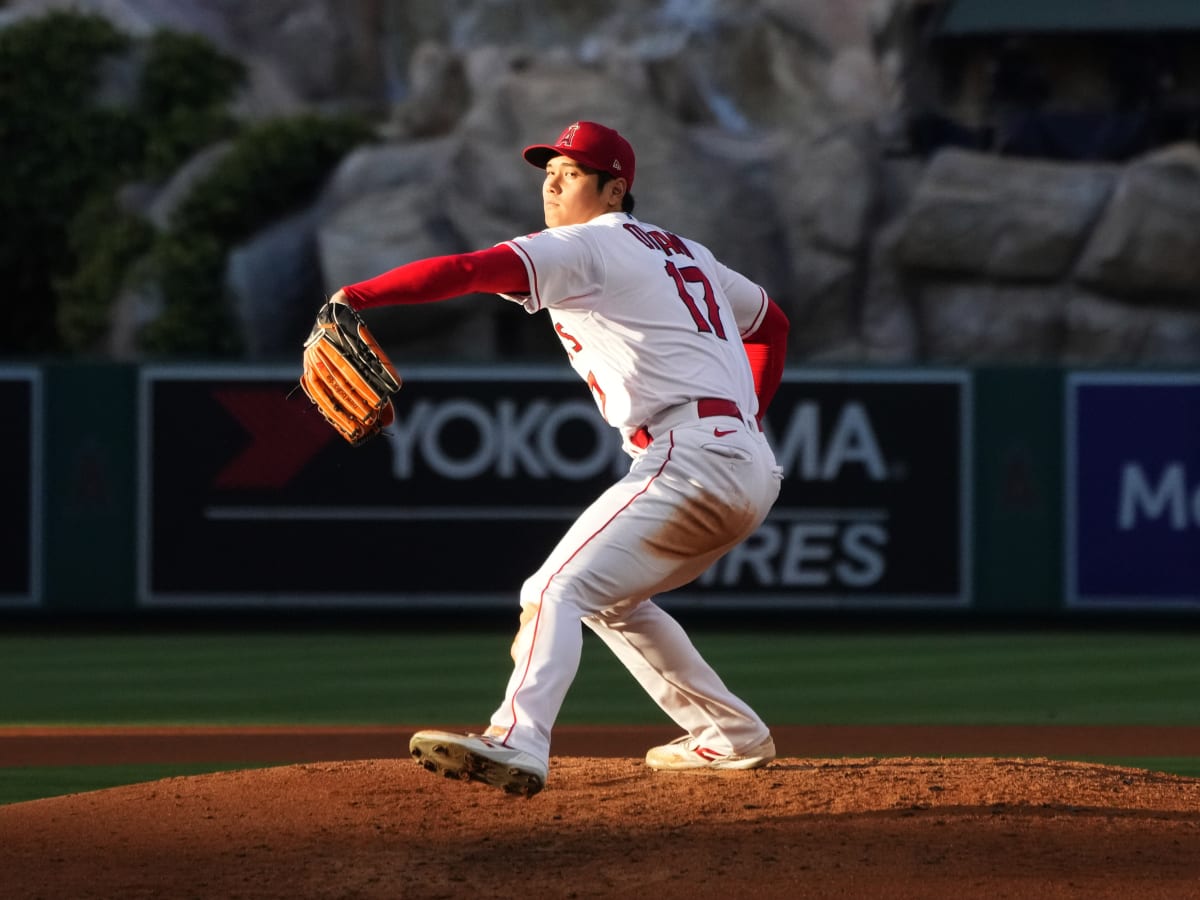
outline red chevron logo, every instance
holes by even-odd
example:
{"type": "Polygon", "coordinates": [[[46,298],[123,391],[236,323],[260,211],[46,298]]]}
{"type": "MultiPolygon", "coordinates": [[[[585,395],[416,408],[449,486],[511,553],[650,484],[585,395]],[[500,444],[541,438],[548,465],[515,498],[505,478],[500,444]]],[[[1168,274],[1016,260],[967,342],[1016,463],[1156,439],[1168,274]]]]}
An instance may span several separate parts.
{"type": "Polygon", "coordinates": [[[216,391],[213,396],[238,422],[248,434],[248,443],[214,478],[214,486],[222,489],[279,488],[291,481],[336,435],[303,397],[289,400],[288,395],[276,389],[240,388],[216,391]]]}

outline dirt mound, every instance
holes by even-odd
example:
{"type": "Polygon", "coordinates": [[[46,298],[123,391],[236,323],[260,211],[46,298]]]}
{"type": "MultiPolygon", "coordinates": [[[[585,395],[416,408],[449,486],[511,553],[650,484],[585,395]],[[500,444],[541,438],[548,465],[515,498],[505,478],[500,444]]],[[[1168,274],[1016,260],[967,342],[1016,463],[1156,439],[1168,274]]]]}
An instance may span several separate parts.
{"type": "Polygon", "coordinates": [[[316,763],[179,778],[0,807],[0,894],[11,897],[433,898],[648,897],[728,900],[732,897],[1185,897],[1200,891],[1200,780],[1138,770],[1041,759],[783,759],[757,772],[655,773],[631,759],[555,757],[547,789],[532,799],[511,797],[486,786],[438,778],[406,759],[316,763]]]}

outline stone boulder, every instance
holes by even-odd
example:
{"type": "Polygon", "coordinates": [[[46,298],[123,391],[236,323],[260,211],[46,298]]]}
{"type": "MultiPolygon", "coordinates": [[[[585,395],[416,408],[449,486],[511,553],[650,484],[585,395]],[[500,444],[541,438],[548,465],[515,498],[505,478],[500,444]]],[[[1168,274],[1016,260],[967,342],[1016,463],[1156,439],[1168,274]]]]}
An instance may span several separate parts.
{"type": "Polygon", "coordinates": [[[1075,290],[1070,294],[1065,311],[1065,338],[1060,362],[1069,365],[1086,365],[1100,362],[1111,365],[1195,366],[1200,359],[1200,312],[1151,309],[1141,305],[1133,306],[1115,299],[1099,296],[1083,290],[1075,290]]]}
{"type": "Polygon", "coordinates": [[[1200,311],[1200,200],[1200,145],[1178,144],[1134,161],[1122,174],[1106,211],[1093,233],[1078,267],[1077,279],[1093,291],[1127,298],[1136,303],[1170,300],[1200,311]]]}
{"type": "Polygon", "coordinates": [[[231,303],[237,314],[247,358],[257,360],[296,356],[311,328],[314,315],[324,300],[321,271],[316,250],[316,217],[311,209],[281,221],[231,250],[228,255],[225,282],[231,303]]]}
{"type": "Polygon", "coordinates": [[[1060,279],[1069,275],[1119,176],[1115,165],[1079,164],[1005,158],[952,148],[937,154],[931,161],[904,217],[904,226],[895,246],[897,263],[909,269],[1015,281],[1060,279]]]}
{"type": "MultiPolygon", "coordinates": [[[[325,294],[331,294],[343,285],[367,279],[402,264],[417,259],[477,249],[469,245],[448,214],[445,201],[453,142],[437,140],[411,146],[360,151],[346,162],[327,190],[317,239],[325,294]],[[352,181],[371,188],[347,193],[347,183],[352,181]]],[[[415,355],[443,356],[449,352],[465,358],[489,358],[497,352],[494,323],[497,303],[479,303],[477,298],[368,311],[368,318],[378,339],[385,345],[403,343],[409,358],[415,355]]]]}
{"type": "Polygon", "coordinates": [[[924,285],[917,300],[922,342],[921,360],[936,363],[994,363],[1049,364],[1057,361],[1062,350],[1067,292],[1057,285],[1021,285],[948,281],[924,285]]]}

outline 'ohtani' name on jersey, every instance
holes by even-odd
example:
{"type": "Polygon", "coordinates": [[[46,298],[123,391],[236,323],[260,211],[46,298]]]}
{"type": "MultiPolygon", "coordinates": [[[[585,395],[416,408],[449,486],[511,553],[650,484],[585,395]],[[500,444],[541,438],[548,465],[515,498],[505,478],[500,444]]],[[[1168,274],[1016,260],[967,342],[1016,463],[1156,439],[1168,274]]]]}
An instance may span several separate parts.
{"type": "Polygon", "coordinates": [[[647,231],[634,223],[625,223],[623,228],[645,246],[650,249],[662,251],[665,255],[670,256],[677,254],[685,255],[690,258],[695,258],[686,244],[679,236],[668,232],[654,231],[647,231]]]}

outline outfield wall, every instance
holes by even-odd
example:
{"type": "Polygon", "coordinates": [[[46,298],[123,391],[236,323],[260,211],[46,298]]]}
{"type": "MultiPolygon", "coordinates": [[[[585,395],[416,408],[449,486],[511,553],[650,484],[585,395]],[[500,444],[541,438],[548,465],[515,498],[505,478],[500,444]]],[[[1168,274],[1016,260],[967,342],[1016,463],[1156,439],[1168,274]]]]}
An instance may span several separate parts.
{"type": "MultiPolygon", "coordinates": [[[[61,365],[0,367],[0,393],[15,430],[1,448],[0,493],[8,532],[0,560],[0,609],[80,612],[173,610],[512,607],[519,585],[587,501],[616,478],[628,462],[575,378],[561,367],[421,367],[406,371],[395,423],[382,438],[352,449],[333,434],[297,389],[292,368],[227,365],[61,365]],[[311,563],[343,546],[373,562],[342,573],[311,563]]],[[[786,475],[780,499],[763,528],[668,604],[701,609],[908,611],[918,614],[1200,611],[1200,376],[1188,373],[975,368],[807,369],[790,368],[765,425],[786,475]]]]}

